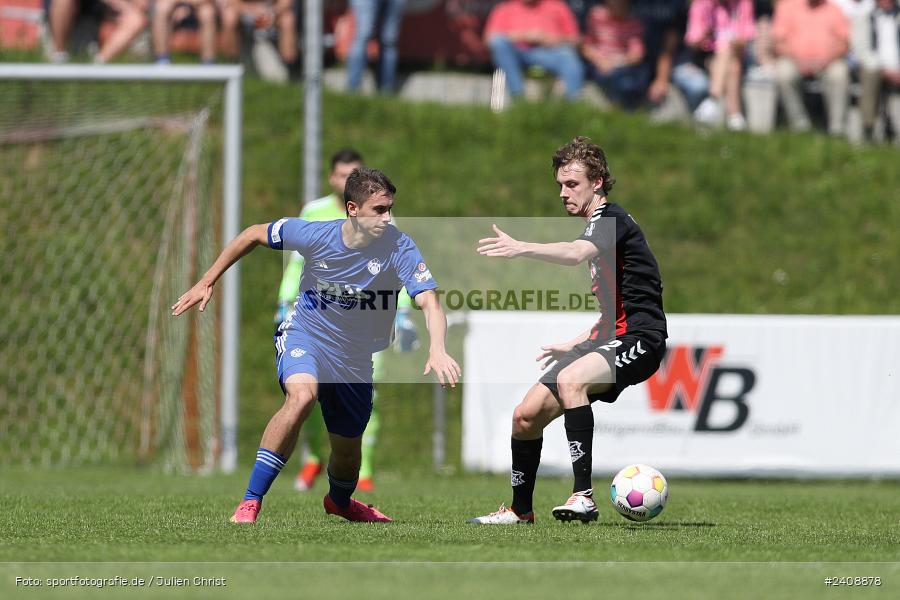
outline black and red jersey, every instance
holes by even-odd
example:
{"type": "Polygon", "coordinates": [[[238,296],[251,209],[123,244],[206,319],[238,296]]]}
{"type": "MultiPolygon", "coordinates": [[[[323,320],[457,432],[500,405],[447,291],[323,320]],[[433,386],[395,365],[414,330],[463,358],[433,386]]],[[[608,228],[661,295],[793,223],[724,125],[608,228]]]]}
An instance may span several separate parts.
{"type": "Polygon", "coordinates": [[[614,203],[605,203],[596,209],[589,219],[584,233],[578,238],[593,243],[601,252],[589,262],[592,285],[591,291],[600,303],[601,317],[591,332],[591,340],[605,340],[631,332],[642,330],[656,330],[667,336],[666,321],[663,306],[662,292],[663,288],[657,262],[638,224],[623,208],[614,203]],[[615,220],[615,228],[610,222],[611,218],[615,220]]]}

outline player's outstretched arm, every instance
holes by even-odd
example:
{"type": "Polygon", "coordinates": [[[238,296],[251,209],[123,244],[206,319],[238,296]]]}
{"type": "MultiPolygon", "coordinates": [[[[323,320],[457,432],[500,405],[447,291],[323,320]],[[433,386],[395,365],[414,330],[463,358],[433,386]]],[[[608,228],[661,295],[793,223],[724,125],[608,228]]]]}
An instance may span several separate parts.
{"type": "Polygon", "coordinates": [[[267,230],[269,224],[258,224],[249,227],[230,242],[226,246],[213,264],[200,280],[192,288],[182,295],[172,307],[172,316],[178,316],[200,303],[199,311],[203,312],[211,298],[214,286],[223,273],[232,265],[258,245],[268,245],[267,230]]]}
{"type": "Polygon", "coordinates": [[[572,242],[540,243],[535,243],[516,240],[493,225],[496,236],[479,240],[478,253],[484,256],[492,257],[513,258],[521,256],[561,265],[574,266],[596,256],[599,252],[595,245],[585,240],[576,240],[572,242]]]}
{"type": "Polygon", "coordinates": [[[423,310],[430,339],[429,356],[422,375],[426,375],[434,369],[440,383],[444,388],[448,385],[454,387],[461,377],[461,370],[458,364],[445,350],[446,318],[442,310],[437,294],[432,290],[427,290],[416,295],[414,299],[417,305],[423,310]]]}

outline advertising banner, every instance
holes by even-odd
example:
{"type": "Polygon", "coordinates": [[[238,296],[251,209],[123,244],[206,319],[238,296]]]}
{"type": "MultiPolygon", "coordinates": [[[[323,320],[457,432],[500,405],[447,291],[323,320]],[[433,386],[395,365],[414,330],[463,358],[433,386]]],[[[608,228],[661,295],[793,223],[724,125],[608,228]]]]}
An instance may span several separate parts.
{"type": "MultiPolygon", "coordinates": [[[[626,389],[614,404],[595,403],[594,471],[609,474],[630,463],[647,463],[671,474],[744,476],[789,475],[900,475],[900,317],[701,315],[669,315],[667,351],[659,371],[645,383],[626,389]]],[[[591,326],[591,315],[584,313],[492,312],[470,312],[465,343],[463,427],[463,463],[467,469],[500,473],[509,471],[511,420],[513,410],[538,376],[541,368],[535,360],[541,345],[566,341],[591,326]]],[[[546,428],[541,467],[543,472],[570,473],[571,466],[561,417],[546,428]]]]}

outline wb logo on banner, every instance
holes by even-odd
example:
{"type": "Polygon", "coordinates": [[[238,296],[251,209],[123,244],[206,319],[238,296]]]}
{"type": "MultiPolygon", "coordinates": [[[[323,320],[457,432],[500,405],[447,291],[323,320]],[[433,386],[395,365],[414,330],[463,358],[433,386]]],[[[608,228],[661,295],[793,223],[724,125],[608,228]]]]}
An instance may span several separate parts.
{"type": "Polygon", "coordinates": [[[668,348],[658,371],[646,382],[652,411],[690,411],[698,413],[694,431],[709,432],[734,432],[744,425],[749,415],[748,395],[756,384],[756,375],[751,369],[745,368],[717,366],[724,351],[724,346],[674,346],[668,348]],[[711,425],[709,419],[712,407],[717,403],[731,403],[736,410],[734,418],[730,423],[711,425]],[[736,380],[739,386],[735,389],[734,384],[728,385],[728,380],[736,380]]]}

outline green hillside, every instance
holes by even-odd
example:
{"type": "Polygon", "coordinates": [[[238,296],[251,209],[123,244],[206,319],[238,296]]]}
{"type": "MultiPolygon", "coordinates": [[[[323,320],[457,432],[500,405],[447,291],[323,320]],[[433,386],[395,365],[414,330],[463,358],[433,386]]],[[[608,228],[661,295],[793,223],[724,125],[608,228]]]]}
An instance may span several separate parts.
{"type": "MultiPolygon", "coordinates": [[[[606,150],[617,183],[610,198],[626,206],[644,229],[662,268],[668,312],[759,313],[891,314],[900,312],[895,286],[900,274],[900,171],[895,147],[857,147],[820,135],[799,135],[782,132],[767,136],[698,131],[679,125],[654,125],[643,115],[607,114],[587,105],[523,104],[497,116],[485,108],[411,104],[392,98],[364,98],[327,94],[324,99],[323,162],[335,149],[350,145],[361,150],[369,164],[387,171],[398,187],[397,217],[562,216],[549,161],[555,149],[575,135],[589,135],[606,150]]],[[[243,223],[249,225],[298,212],[301,191],[301,90],[248,80],[245,93],[243,223]]],[[[282,257],[260,250],[244,260],[242,330],[242,443],[248,451],[254,448],[263,424],[279,402],[271,344],[271,323],[282,257]]],[[[406,387],[383,389],[382,459],[427,465],[430,457],[431,390],[406,387]]],[[[457,461],[456,438],[450,435],[450,458],[457,461]]],[[[450,393],[451,409],[458,410],[460,393],[450,393]]]]}

